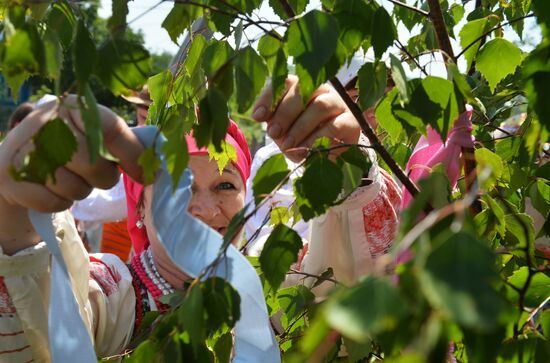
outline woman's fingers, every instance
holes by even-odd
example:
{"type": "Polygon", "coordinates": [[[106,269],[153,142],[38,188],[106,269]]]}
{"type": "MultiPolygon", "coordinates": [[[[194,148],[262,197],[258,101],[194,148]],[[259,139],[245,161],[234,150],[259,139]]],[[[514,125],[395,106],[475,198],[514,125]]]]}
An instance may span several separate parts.
{"type": "MultiPolygon", "coordinates": [[[[261,94],[256,100],[252,117],[257,121],[268,121],[271,119],[274,112],[278,107],[273,108],[273,96],[271,83],[268,83],[264,89],[261,94]]],[[[285,81],[285,87],[280,98],[283,99],[289,90],[295,86],[298,82],[298,78],[294,75],[290,75],[285,81]]]]}
{"type": "MultiPolygon", "coordinates": [[[[308,106],[296,119],[288,128],[281,145],[281,150],[284,151],[290,148],[294,148],[298,145],[304,144],[304,141],[309,138],[309,135],[320,129],[324,128],[339,115],[346,112],[347,108],[340,101],[338,97],[334,97],[330,92],[323,92],[311,100],[308,106]]],[[[331,127],[328,131],[326,136],[331,137],[339,136],[330,132],[334,131],[331,127]]],[[[311,146],[306,143],[306,146],[311,146]]]]}
{"type": "Polygon", "coordinates": [[[355,121],[344,102],[334,89],[327,84],[321,85],[312,95],[308,103],[304,105],[299,89],[298,78],[294,76],[287,78],[285,91],[280,101],[275,109],[271,111],[272,93],[270,86],[258,99],[253,116],[257,121],[268,121],[267,133],[278,145],[283,152],[290,158],[295,161],[302,159],[306,154],[303,149],[310,147],[317,138],[323,136],[346,143],[357,143],[360,131],[359,126],[355,121]]]}
{"type": "MultiPolygon", "coordinates": [[[[109,109],[100,105],[99,110],[104,144],[107,150],[115,157],[122,168],[135,180],[141,180],[142,170],[138,163],[138,159],[144,149],[139,140],[127,125],[124,120],[109,109]]],[[[70,118],[79,146],[78,150],[71,161],[68,165],[69,169],[81,175],[93,186],[104,189],[110,188],[118,182],[119,174],[116,164],[101,157],[97,158],[95,163],[90,163],[90,157],[84,133],[84,124],[79,109],[68,104],[66,109],[68,118],[70,118]]]]}
{"type": "Polygon", "coordinates": [[[75,200],[81,200],[90,194],[93,188],[83,177],[71,171],[65,167],[59,167],[54,174],[55,179],[49,178],[45,185],[46,188],[53,193],[63,199],[74,201],[75,200]]]}
{"type": "MultiPolygon", "coordinates": [[[[31,113],[21,124],[10,133],[0,147],[0,192],[9,203],[41,211],[58,211],[68,208],[74,200],[82,199],[89,194],[93,187],[104,188],[110,188],[118,182],[120,173],[117,164],[102,157],[98,157],[94,163],[91,162],[84,130],[84,125],[75,96],[67,96],[59,106],[56,102],[47,104],[31,113]],[[57,117],[64,120],[75,136],[77,144],[77,149],[68,163],[54,171],[54,177],[49,176],[44,186],[25,182],[16,182],[9,174],[10,168],[21,169],[25,159],[34,148],[32,140],[34,135],[49,121],[57,117]]],[[[100,106],[100,116],[104,142],[109,152],[119,160],[123,168],[129,172],[130,176],[139,180],[141,176],[141,169],[137,162],[143,147],[138,139],[128,127],[122,119],[108,109],[100,106]]]]}

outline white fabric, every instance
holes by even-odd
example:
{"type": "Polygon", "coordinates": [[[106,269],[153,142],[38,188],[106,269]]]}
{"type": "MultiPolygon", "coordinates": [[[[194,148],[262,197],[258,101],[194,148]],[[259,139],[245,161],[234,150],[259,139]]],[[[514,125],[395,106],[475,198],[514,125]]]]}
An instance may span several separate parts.
{"type": "Polygon", "coordinates": [[[106,190],[95,188],[92,191],[85,199],[75,202],[72,207],[71,210],[75,219],[86,222],[91,222],[104,223],[108,222],[119,221],[127,217],[126,198],[122,175],[117,184],[110,189],[106,190]]]}
{"type": "MultiPolygon", "coordinates": [[[[131,338],[134,321],[135,295],[129,270],[115,255],[97,255],[108,266],[115,279],[90,278],[90,265],[89,258],[78,235],[73,219],[69,212],[56,214],[53,222],[56,227],[56,235],[70,275],[72,288],[80,306],[80,314],[88,332],[92,336],[97,354],[103,357],[120,353],[126,346],[131,338]],[[106,282],[110,283],[110,288],[106,290],[106,282]]],[[[47,313],[50,301],[49,295],[51,266],[50,261],[51,255],[44,242],[19,252],[11,256],[4,255],[0,248],[0,273],[7,291],[0,291],[0,312],[11,303],[16,313],[12,314],[0,314],[0,334],[11,334],[23,331],[7,339],[0,338],[0,352],[16,351],[0,355],[2,363],[25,362],[32,359],[36,362],[50,362],[51,358],[48,343],[48,324],[47,313]]]]}
{"type": "MultiPolygon", "coordinates": [[[[280,207],[290,207],[295,199],[293,191],[293,181],[304,173],[302,167],[291,174],[288,182],[275,192],[274,196],[265,202],[259,209],[256,214],[249,219],[245,225],[245,236],[248,241],[254,234],[258,237],[248,243],[247,248],[247,254],[252,255],[258,255],[261,250],[266,239],[271,232],[272,228],[269,224],[269,222],[262,226],[263,222],[269,215],[271,208],[280,207]]],[[[255,208],[253,193],[253,180],[262,164],[271,157],[280,153],[278,146],[271,140],[267,145],[259,149],[254,156],[252,163],[250,176],[247,182],[247,191],[245,201],[246,205],[250,204],[249,211],[255,208]]],[[[303,238],[307,238],[308,230],[308,225],[305,221],[300,221],[291,227],[303,238]]],[[[286,159],[289,170],[293,170],[297,168],[298,164],[286,159]]],[[[288,223],[292,224],[293,220],[288,223]]]]}

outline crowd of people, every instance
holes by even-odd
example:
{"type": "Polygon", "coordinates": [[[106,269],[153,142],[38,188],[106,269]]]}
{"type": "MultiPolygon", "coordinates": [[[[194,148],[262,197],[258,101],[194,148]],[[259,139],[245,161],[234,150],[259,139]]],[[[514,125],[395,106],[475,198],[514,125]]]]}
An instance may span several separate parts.
{"type": "MultiPolygon", "coordinates": [[[[30,139],[57,111],[61,118],[73,120],[68,125],[82,125],[81,115],[70,106],[76,101],[69,95],[60,106],[55,100],[30,109],[19,124],[11,130],[0,147],[0,210],[2,214],[0,269],[0,354],[8,361],[48,361],[50,357],[47,319],[49,275],[49,250],[29,222],[26,209],[55,213],[54,223],[85,324],[91,335],[97,356],[108,356],[122,352],[140,325],[142,316],[149,310],[168,310],[159,298],[183,287],[191,278],[174,263],[152,230],[152,186],[142,186],[137,159],[143,147],[122,119],[106,108],[100,107],[106,148],[119,160],[119,165],[124,171],[123,182],[118,173],[118,165],[103,159],[90,165],[85,146],[85,138],[75,129],[79,150],[70,162],[56,172],[56,181],[49,180],[44,186],[13,180],[7,173],[12,164],[18,165],[32,146],[30,139]],[[78,232],[75,216],[79,226],[88,231],[94,223],[103,225],[103,237],[99,248],[95,244],[87,245],[91,252],[108,251],[107,230],[118,236],[120,244],[129,248],[110,248],[116,253],[87,253],[81,238],[88,234],[78,232]],[[127,226],[115,232],[108,226],[114,223],[127,226]],[[127,209],[121,211],[121,200],[127,209]]],[[[223,236],[227,231],[229,222],[251,196],[251,168],[257,169],[262,160],[275,153],[283,153],[290,164],[306,156],[295,147],[310,145],[321,136],[351,144],[365,141],[353,116],[335,90],[327,84],[315,91],[308,105],[303,106],[296,77],[288,77],[286,91],[278,106],[272,111],[270,89],[259,96],[252,115],[258,122],[266,122],[270,142],[256,154],[260,159],[253,161],[244,135],[232,120],[225,139],[237,150],[237,159],[226,166],[221,175],[216,163],[209,160],[207,149],[198,147],[191,134],[186,137],[190,157],[188,166],[193,174],[192,195],[187,208],[189,213],[223,236]]],[[[319,274],[331,266],[336,279],[350,284],[368,272],[373,260],[388,251],[397,227],[400,192],[395,181],[374,162],[368,174],[369,184],[360,188],[342,204],[302,227],[303,249],[295,268],[310,274],[319,274]]],[[[143,125],[150,102],[146,89],[129,100],[137,106],[139,126],[143,125]]],[[[267,231],[246,249],[247,254],[258,255],[261,251],[267,231]]],[[[255,230],[248,225],[233,241],[240,241],[246,229],[255,230]]],[[[271,202],[272,208],[283,204],[275,197],[271,202]]],[[[304,282],[289,278],[287,284],[304,282]]],[[[374,155],[365,154],[365,158],[376,159],[374,155]]]]}

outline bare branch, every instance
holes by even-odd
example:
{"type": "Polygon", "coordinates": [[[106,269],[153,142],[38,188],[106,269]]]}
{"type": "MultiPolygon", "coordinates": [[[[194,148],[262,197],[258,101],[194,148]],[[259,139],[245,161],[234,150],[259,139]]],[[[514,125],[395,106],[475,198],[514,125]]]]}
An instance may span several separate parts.
{"type": "Polygon", "coordinates": [[[417,13],[421,15],[426,17],[430,17],[430,13],[426,11],[407,4],[400,1],[394,0],[387,0],[397,6],[399,6],[407,9],[417,13]]]}

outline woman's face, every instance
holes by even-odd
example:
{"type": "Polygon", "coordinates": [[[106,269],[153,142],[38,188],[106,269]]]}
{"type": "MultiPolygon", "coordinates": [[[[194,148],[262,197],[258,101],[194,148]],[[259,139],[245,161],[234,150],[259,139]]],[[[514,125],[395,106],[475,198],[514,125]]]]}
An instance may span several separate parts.
{"type": "Polygon", "coordinates": [[[208,155],[191,155],[189,162],[194,178],[192,189],[193,195],[189,204],[188,211],[195,217],[199,219],[223,235],[227,232],[227,228],[230,221],[235,214],[244,207],[245,193],[245,187],[237,169],[230,162],[225,168],[221,175],[215,160],[210,161],[208,155]]]}

